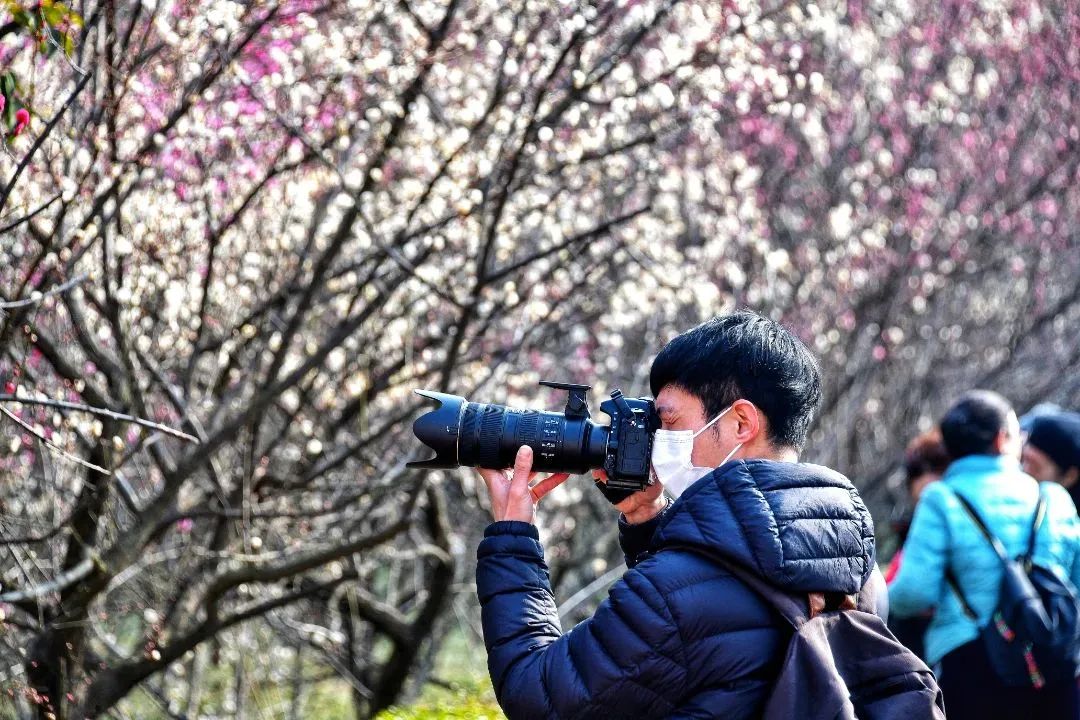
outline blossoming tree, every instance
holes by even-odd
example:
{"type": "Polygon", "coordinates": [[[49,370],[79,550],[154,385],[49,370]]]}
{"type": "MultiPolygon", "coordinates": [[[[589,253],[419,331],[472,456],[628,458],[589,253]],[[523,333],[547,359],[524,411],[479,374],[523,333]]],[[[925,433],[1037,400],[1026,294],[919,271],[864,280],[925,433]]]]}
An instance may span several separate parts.
{"type": "Polygon", "coordinates": [[[99,716],[136,689],[169,712],[199,713],[207,664],[236,666],[235,712],[242,714],[256,684],[281,674],[224,645],[269,642],[271,650],[307,648],[348,680],[361,715],[373,714],[398,696],[451,592],[457,554],[447,501],[461,502],[468,487],[408,473],[408,421],[421,407],[409,390],[420,385],[471,393],[508,384],[508,369],[556,345],[564,328],[588,324],[609,296],[635,297],[636,239],[652,231],[653,169],[681,120],[677,102],[714,20],[702,9],[671,3],[566,7],[537,3],[324,4],[301,0],[272,4],[158,2],[91,5],[69,61],[42,64],[31,45],[4,46],[21,79],[36,73],[35,91],[20,95],[36,119],[12,143],[0,207],[4,236],[2,358],[5,384],[4,601],[12,694],[44,716],[99,716]]]}
{"type": "MultiPolygon", "coordinates": [[[[359,717],[384,709],[426,671],[451,618],[470,616],[470,550],[484,518],[471,473],[414,474],[403,467],[417,453],[408,424],[423,406],[410,390],[425,386],[491,401],[555,402],[534,389],[543,376],[642,394],[650,357],[669,335],[723,309],[747,304],[788,322],[821,357],[828,397],[806,455],[849,473],[882,508],[896,450],[957,391],[975,383],[996,386],[1022,406],[1041,399],[1078,401],[1077,287],[1079,20],[1063,2],[910,3],[610,2],[263,2],[153,0],[137,3],[5,3],[0,38],[6,152],[0,159],[0,584],[0,691],[39,717],[92,717],[154,703],[162,715],[300,716],[312,665],[346,681],[359,717]],[[204,689],[225,671],[228,698],[204,689]]],[[[545,531],[559,599],[567,598],[615,564],[610,509],[578,481],[545,498],[545,531]]]]}

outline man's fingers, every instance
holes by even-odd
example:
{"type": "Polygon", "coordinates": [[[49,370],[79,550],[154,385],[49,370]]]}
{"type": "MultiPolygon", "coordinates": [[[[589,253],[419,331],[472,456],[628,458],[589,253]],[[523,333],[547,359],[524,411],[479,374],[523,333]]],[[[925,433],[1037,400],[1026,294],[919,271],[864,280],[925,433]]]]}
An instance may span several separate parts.
{"type": "Polygon", "coordinates": [[[537,502],[546,494],[566,481],[570,475],[569,473],[556,473],[540,481],[531,487],[530,491],[535,502],[537,502]]]}
{"type": "Polygon", "coordinates": [[[662,492],[662,486],[658,483],[654,483],[643,490],[635,492],[616,504],[615,502],[615,507],[625,514],[632,512],[638,508],[648,504],[656,499],[662,492]]]}
{"type": "Polygon", "coordinates": [[[533,459],[533,452],[531,447],[524,445],[517,452],[513,469],[512,486],[520,484],[527,487],[530,479],[533,459]]]}
{"type": "Polygon", "coordinates": [[[657,481],[648,486],[643,490],[641,491],[642,495],[646,500],[651,501],[657,499],[663,492],[663,484],[657,481]]]}
{"type": "Polygon", "coordinates": [[[476,468],[484,480],[488,488],[489,492],[495,487],[504,482],[505,482],[505,476],[503,471],[483,468],[476,468]]]}
{"type": "Polygon", "coordinates": [[[605,471],[599,469],[595,469],[592,473],[594,480],[607,484],[608,478],[605,471]]]}

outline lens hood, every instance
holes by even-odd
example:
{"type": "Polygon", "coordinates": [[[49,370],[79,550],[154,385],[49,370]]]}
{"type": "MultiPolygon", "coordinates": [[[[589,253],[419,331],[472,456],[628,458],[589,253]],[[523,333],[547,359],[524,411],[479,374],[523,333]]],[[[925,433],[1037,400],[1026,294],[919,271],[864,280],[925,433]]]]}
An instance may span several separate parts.
{"type": "Polygon", "coordinates": [[[425,460],[418,460],[407,463],[407,467],[422,469],[447,469],[459,467],[459,437],[462,417],[468,402],[464,397],[428,390],[413,390],[416,394],[435,401],[439,406],[421,416],[413,423],[413,431],[416,437],[437,453],[435,457],[425,460]]]}

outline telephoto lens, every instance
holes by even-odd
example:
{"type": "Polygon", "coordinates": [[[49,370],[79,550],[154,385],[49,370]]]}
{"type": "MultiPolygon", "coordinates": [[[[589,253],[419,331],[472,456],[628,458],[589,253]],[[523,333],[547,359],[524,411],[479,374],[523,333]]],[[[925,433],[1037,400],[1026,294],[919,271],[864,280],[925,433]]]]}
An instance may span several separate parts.
{"type": "Polygon", "coordinates": [[[542,381],[541,385],[567,391],[568,400],[562,413],[471,402],[460,396],[426,390],[414,390],[417,394],[435,401],[437,407],[418,418],[412,427],[416,437],[435,452],[434,458],[409,462],[407,467],[423,469],[447,469],[461,466],[500,469],[512,467],[518,448],[526,444],[534,450],[533,470],[582,474],[594,469],[603,469],[607,475],[607,488],[614,490],[637,491],[650,484],[649,461],[653,434],[659,425],[652,399],[628,399],[617,389],[601,405],[601,410],[612,418],[611,426],[598,425],[591,420],[586,394],[590,386],[542,381]]]}
{"type": "Polygon", "coordinates": [[[412,427],[416,437],[436,452],[435,458],[408,463],[413,468],[452,468],[460,466],[500,469],[512,466],[518,449],[523,445],[529,445],[534,451],[533,469],[537,471],[583,473],[604,465],[609,428],[595,424],[590,420],[584,394],[589,386],[545,382],[544,385],[572,392],[566,412],[560,413],[471,402],[460,396],[425,390],[414,391],[439,403],[438,407],[417,419],[412,427]]]}

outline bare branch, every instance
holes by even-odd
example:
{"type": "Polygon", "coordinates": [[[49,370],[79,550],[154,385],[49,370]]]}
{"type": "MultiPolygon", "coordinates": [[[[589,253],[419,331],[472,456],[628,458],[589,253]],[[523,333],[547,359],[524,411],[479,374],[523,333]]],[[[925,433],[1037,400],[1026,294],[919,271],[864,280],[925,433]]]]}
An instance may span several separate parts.
{"type": "Polygon", "coordinates": [[[29,307],[40,304],[43,300],[49,297],[61,294],[73,288],[88,279],[87,275],[83,274],[61,285],[44,292],[36,291],[30,298],[26,298],[19,300],[0,302],[0,314],[5,310],[17,309],[29,307]]]}
{"type": "Polygon", "coordinates": [[[141,418],[107,409],[78,403],[56,400],[32,398],[24,396],[5,394],[0,394],[0,402],[13,402],[89,413],[141,426],[196,444],[200,442],[198,438],[165,425],[141,418]]]}
{"type": "Polygon", "coordinates": [[[54,444],[40,432],[4,407],[0,405],[0,412],[18,424],[26,431],[30,433],[50,449],[64,458],[88,469],[93,470],[105,475],[111,475],[110,471],[102,467],[84,460],[76,456],[71,454],[54,444]]]}
{"type": "Polygon", "coordinates": [[[74,585],[89,575],[96,565],[93,558],[87,557],[69,570],[56,576],[53,580],[41,584],[28,589],[9,592],[0,594],[0,602],[16,603],[31,600],[37,600],[54,593],[58,593],[74,585]]]}

